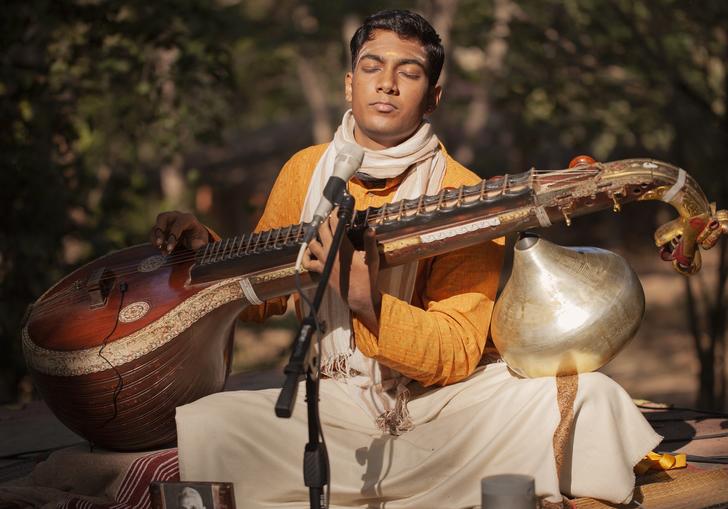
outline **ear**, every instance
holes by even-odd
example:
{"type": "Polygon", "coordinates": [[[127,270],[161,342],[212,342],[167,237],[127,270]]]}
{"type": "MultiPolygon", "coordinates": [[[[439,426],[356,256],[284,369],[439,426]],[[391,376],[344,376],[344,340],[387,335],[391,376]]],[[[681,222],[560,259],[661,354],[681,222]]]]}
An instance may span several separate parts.
{"type": "Polygon", "coordinates": [[[347,72],[345,76],[345,98],[348,103],[352,103],[352,84],[353,76],[352,72],[347,72]]]}
{"type": "Polygon", "coordinates": [[[440,85],[436,85],[432,87],[428,94],[427,103],[425,110],[425,114],[430,115],[436,110],[439,105],[442,93],[442,88],[440,85]]]}

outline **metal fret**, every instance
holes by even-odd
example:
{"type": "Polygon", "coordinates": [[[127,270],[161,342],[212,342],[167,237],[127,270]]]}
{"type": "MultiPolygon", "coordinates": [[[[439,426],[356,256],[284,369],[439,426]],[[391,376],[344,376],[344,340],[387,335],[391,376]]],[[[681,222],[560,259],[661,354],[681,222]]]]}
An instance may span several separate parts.
{"type": "Polygon", "coordinates": [[[210,254],[210,263],[215,263],[218,251],[222,243],[222,241],[216,241],[214,244],[210,254]]]}
{"type": "Polygon", "coordinates": [[[243,245],[244,239],[245,239],[245,235],[243,234],[240,239],[240,242],[237,249],[236,256],[239,257],[241,256],[240,252],[243,245]]]}
{"type": "Polygon", "coordinates": [[[289,225],[289,226],[286,231],[284,238],[283,245],[286,246],[289,244],[290,240],[289,238],[291,233],[293,229],[293,225],[289,225]]]}
{"type": "Polygon", "coordinates": [[[235,247],[236,243],[238,240],[238,236],[234,236],[230,245],[229,253],[228,258],[232,258],[236,256],[235,251],[235,247]]]}
{"type": "Polygon", "coordinates": [[[225,243],[223,247],[222,247],[220,260],[224,260],[226,257],[226,253],[228,245],[230,241],[229,237],[228,239],[225,240],[225,243]]]}
{"type": "Polygon", "coordinates": [[[375,219],[375,224],[383,224],[385,219],[386,211],[386,205],[379,208],[379,214],[376,220],[375,219]]]}
{"type": "Polygon", "coordinates": [[[445,188],[438,193],[438,201],[436,206],[436,210],[441,210],[444,201],[445,193],[445,188]]]}
{"type": "Polygon", "coordinates": [[[252,241],[256,234],[255,233],[251,233],[248,238],[248,241],[246,245],[245,251],[245,255],[247,255],[250,253],[250,249],[252,241]]]}
{"type": "Polygon", "coordinates": [[[208,253],[209,249],[212,244],[213,243],[207,243],[203,254],[200,263],[203,264],[209,263],[209,260],[207,260],[208,253]]]}
{"type": "Polygon", "coordinates": [[[217,255],[220,250],[220,248],[222,245],[222,240],[218,240],[212,248],[212,252],[210,254],[210,263],[215,263],[217,260],[217,255]]]}
{"type": "Polygon", "coordinates": [[[256,239],[254,242],[252,251],[254,254],[258,254],[259,244],[262,237],[265,232],[264,231],[256,234],[256,239]]]}
{"type": "Polygon", "coordinates": [[[265,230],[265,231],[260,232],[257,240],[255,241],[252,252],[255,254],[259,253],[265,246],[265,242],[263,241],[264,237],[265,234],[269,232],[269,230],[265,230]],[[263,240],[262,245],[261,244],[261,240],[262,242],[263,240]]]}
{"type": "Polygon", "coordinates": [[[263,251],[268,250],[268,244],[273,235],[273,232],[277,230],[278,229],[271,229],[273,230],[269,230],[268,236],[267,236],[262,248],[263,251]]]}
{"type": "Polygon", "coordinates": [[[416,212],[416,215],[420,214],[424,212],[424,205],[425,195],[421,195],[418,200],[416,212]]]}

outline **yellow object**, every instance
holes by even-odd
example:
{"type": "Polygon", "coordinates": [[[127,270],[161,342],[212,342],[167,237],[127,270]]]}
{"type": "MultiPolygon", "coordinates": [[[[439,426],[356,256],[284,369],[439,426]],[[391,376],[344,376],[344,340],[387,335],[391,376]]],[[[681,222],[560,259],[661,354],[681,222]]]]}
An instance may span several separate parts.
{"type": "Polygon", "coordinates": [[[647,454],[634,468],[636,474],[641,475],[651,470],[656,471],[660,471],[684,468],[687,466],[686,454],[682,453],[674,455],[667,453],[657,453],[653,451],[647,454]]]}
{"type": "MultiPolygon", "coordinates": [[[[471,374],[479,363],[485,344],[503,259],[504,242],[502,238],[420,261],[411,305],[386,294],[383,298],[378,335],[374,334],[354,317],[352,327],[357,347],[366,355],[425,385],[446,385],[462,380],[471,374]]],[[[256,231],[266,230],[298,223],[311,176],[327,145],[317,145],[298,152],[283,167],[273,187],[256,231]]],[[[355,199],[357,211],[391,202],[403,176],[383,181],[381,186],[367,187],[354,177],[349,184],[349,191],[355,199]]],[[[447,164],[442,186],[455,188],[480,182],[480,178],[445,154],[447,164]]],[[[284,313],[287,299],[283,297],[244,310],[240,319],[260,322],[270,315],[284,313]]]]}

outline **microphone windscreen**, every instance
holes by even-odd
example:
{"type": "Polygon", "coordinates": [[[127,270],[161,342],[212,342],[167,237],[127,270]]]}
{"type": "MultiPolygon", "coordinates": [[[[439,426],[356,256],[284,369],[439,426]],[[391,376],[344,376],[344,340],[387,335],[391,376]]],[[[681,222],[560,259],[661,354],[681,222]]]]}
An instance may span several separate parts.
{"type": "Polygon", "coordinates": [[[346,142],[341,145],[335,158],[333,177],[338,177],[347,182],[361,166],[364,155],[363,149],[358,145],[346,142]]]}

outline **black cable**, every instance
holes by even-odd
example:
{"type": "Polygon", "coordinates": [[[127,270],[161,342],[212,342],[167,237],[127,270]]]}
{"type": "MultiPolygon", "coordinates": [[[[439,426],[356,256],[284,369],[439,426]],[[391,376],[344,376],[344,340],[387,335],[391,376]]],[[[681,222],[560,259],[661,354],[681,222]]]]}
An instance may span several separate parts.
{"type": "MultiPolygon", "coordinates": [[[[297,269],[294,272],[294,282],[299,296],[304,303],[308,306],[310,310],[314,309],[313,303],[305,293],[302,287],[302,283],[300,277],[300,273],[297,269]]],[[[311,315],[314,321],[315,328],[322,334],[326,331],[321,327],[326,324],[321,324],[318,318],[318,313],[314,312],[310,312],[311,315]]],[[[302,315],[305,315],[305,310],[301,306],[302,315]]]]}
{"type": "Polygon", "coordinates": [[[728,464],[728,456],[707,456],[685,455],[688,462],[710,463],[721,464],[728,464]]]}
{"type": "MultiPolygon", "coordinates": [[[[637,404],[638,408],[667,411],[667,410],[682,411],[687,411],[710,416],[706,418],[728,418],[728,413],[717,411],[696,409],[687,407],[678,407],[658,408],[651,406],[637,404]]],[[[700,440],[727,437],[728,432],[717,433],[687,437],[673,437],[663,439],[661,443],[678,442],[690,442],[694,440],[700,440]]],[[[688,462],[728,464],[728,456],[699,456],[686,454],[686,459],[688,462]]],[[[652,419],[651,421],[647,415],[646,417],[649,422],[668,422],[692,420],[700,418],[700,416],[694,418],[688,419],[671,418],[667,419],[652,419]]]]}
{"type": "Polygon", "coordinates": [[[676,437],[666,438],[662,440],[662,443],[669,442],[677,442],[684,441],[689,442],[695,440],[710,439],[715,438],[719,438],[728,436],[728,432],[723,432],[721,433],[717,433],[704,435],[700,435],[689,437],[684,437],[680,438],[676,437]]]}
{"type": "Polygon", "coordinates": [[[108,341],[115,331],[118,325],[120,313],[123,307],[124,298],[125,294],[128,289],[128,284],[125,282],[121,282],[119,286],[120,294],[119,304],[114,325],[112,329],[104,339],[98,354],[114,371],[118,379],[116,387],[113,396],[113,415],[102,424],[101,427],[102,428],[115,419],[118,415],[118,398],[123,388],[123,379],[121,374],[117,367],[112,364],[103,354],[103,352],[107,345],[108,341]]]}

